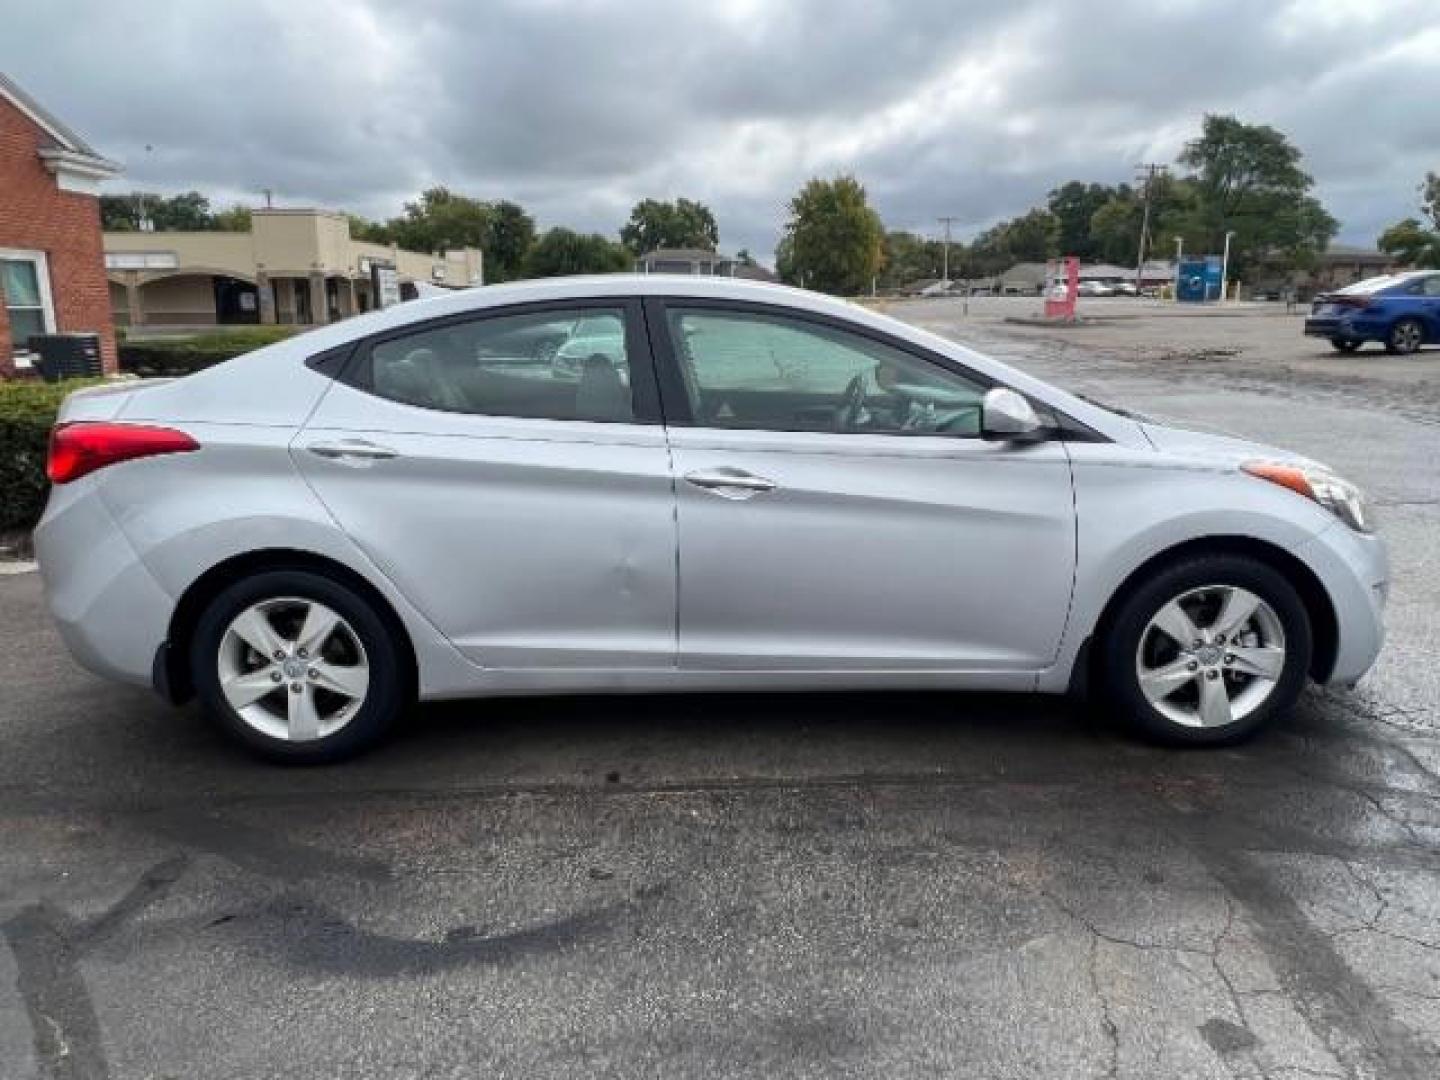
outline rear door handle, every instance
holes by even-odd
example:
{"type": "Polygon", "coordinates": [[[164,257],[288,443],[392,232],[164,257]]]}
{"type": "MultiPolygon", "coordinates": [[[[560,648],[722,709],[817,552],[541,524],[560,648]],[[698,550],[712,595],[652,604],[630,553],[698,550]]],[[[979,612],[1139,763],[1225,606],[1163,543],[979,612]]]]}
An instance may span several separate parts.
{"type": "Polygon", "coordinates": [[[385,460],[400,456],[394,449],[363,440],[345,440],[331,443],[325,442],[310,444],[307,448],[313,455],[332,460],[354,459],[363,460],[385,460]]]}
{"type": "Polygon", "coordinates": [[[717,469],[692,472],[685,475],[684,479],[690,484],[726,498],[745,499],[757,494],[774,490],[777,486],[775,481],[734,468],[722,467],[717,469]]]}

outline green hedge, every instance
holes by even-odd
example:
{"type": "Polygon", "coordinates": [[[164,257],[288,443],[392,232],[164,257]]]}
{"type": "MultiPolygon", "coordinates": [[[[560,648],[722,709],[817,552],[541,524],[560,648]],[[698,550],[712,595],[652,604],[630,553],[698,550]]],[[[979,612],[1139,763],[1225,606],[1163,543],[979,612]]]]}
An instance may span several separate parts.
{"type": "Polygon", "coordinates": [[[0,530],[28,529],[36,523],[43,511],[49,488],[45,473],[49,434],[62,400],[73,390],[102,381],[94,379],[75,379],[56,383],[0,381],[0,530]]]}
{"type": "Polygon", "coordinates": [[[120,371],[147,377],[184,376],[293,335],[298,328],[285,326],[251,326],[230,328],[192,336],[125,341],[120,344],[118,351],[120,371]]]}

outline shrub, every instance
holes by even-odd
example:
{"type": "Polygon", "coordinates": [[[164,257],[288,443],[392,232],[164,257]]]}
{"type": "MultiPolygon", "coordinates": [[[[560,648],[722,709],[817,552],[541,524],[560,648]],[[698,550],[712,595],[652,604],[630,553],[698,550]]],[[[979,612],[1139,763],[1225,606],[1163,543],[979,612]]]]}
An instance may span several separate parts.
{"type": "Polygon", "coordinates": [[[75,379],[54,383],[0,381],[0,530],[27,529],[35,524],[43,511],[49,488],[45,473],[49,434],[63,398],[73,390],[102,381],[94,379],[75,379]]]}
{"type": "Polygon", "coordinates": [[[226,328],[212,332],[182,337],[122,341],[118,350],[120,370],[145,377],[184,376],[293,335],[299,328],[286,326],[247,326],[226,328]]]}

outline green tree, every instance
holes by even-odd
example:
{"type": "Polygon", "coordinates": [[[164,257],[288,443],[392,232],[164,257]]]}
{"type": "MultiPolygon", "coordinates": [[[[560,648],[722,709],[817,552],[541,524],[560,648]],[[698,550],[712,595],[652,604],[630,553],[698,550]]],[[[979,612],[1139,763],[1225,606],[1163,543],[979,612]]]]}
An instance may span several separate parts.
{"type": "Polygon", "coordinates": [[[1196,250],[1221,252],[1226,232],[1233,232],[1231,266],[1240,276],[1261,261],[1302,267],[1323,251],[1339,225],[1309,193],[1314,180],[1301,168],[1302,154],[1283,133],[1267,125],[1248,125],[1230,116],[1206,115],[1200,136],[1186,145],[1177,162],[1189,170],[1186,177],[1191,203],[1184,215],[1182,235],[1193,236],[1196,250]]]}
{"type": "Polygon", "coordinates": [[[354,213],[346,213],[350,235],[353,240],[373,243],[388,244],[393,241],[387,225],[383,223],[374,221],[354,213]]]}
{"type": "Polygon", "coordinates": [[[530,249],[524,261],[524,272],[530,277],[543,277],[593,273],[607,273],[628,270],[632,264],[631,256],[624,247],[599,234],[581,234],[566,228],[552,228],[540,236],[530,249]]]}
{"type": "Polygon", "coordinates": [[[248,232],[251,227],[251,209],[242,205],[236,204],[225,210],[215,213],[211,219],[211,227],[219,231],[234,232],[248,232]]]}
{"type": "Polygon", "coordinates": [[[1054,257],[1058,250],[1059,220],[1046,209],[1036,208],[1017,218],[999,223],[978,235],[969,250],[965,261],[967,272],[973,276],[989,277],[1002,272],[1017,262],[1042,262],[1054,257]]]}
{"type": "Polygon", "coordinates": [[[494,283],[512,280],[523,275],[525,259],[535,241],[535,220],[517,203],[501,200],[490,204],[485,240],[481,246],[484,253],[486,281],[494,283]]]}
{"type": "Polygon", "coordinates": [[[1428,219],[1433,230],[1440,232],[1440,175],[1435,172],[1427,172],[1425,179],[1420,185],[1421,203],[1422,209],[1428,219]]]}
{"type": "Polygon", "coordinates": [[[1378,239],[1377,245],[1381,250],[1393,255],[1404,265],[1419,268],[1440,268],[1440,174],[1429,172],[1419,187],[1421,210],[1426,220],[1409,217],[1388,227],[1378,239]]]}
{"type": "Polygon", "coordinates": [[[1142,209],[1139,199],[1129,192],[1113,197],[1093,213],[1089,229],[1093,255],[1098,261],[1124,266],[1133,264],[1136,257],[1142,220],[1142,209]]]}
{"type": "MultiPolygon", "coordinates": [[[[888,288],[897,288],[924,279],[940,279],[944,269],[943,242],[925,237],[909,231],[898,230],[886,232],[883,243],[884,261],[879,283],[888,288]]],[[[950,270],[952,277],[956,275],[963,257],[963,246],[953,241],[950,246],[950,270]]]]}
{"type": "Polygon", "coordinates": [[[831,180],[811,179],[789,203],[790,216],[777,254],[777,270],[783,280],[821,291],[854,296],[867,291],[883,264],[884,229],[878,214],[868,205],[865,190],[852,176],[843,175],[831,180]]]}
{"type": "Polygon", "coordinates": [[[1047,207],[1058,223],[1056,241],[1057,253],[1061,255],[1073,255],[1087,261],[1096,260],[1099,255],[1097,241],[1091,236],[1091,222],[1097,211],[1129,189],[1123,184],[1118,188],[1096,183],[1070,181],[1051,191],[1047,199],[1047,207]]]}
{"type": "Polygon", "coordinates": [[[140,229],[142,220],[148,220],[155,231],[208,231],[216,228],[210,209],[209,200],[202,194],[195,191],[168,197],[146,192],[101,196],[101,210],[102,228],[111,231],[134,231],[140,229]]]}
{"type": "Polygon", "coordinates": [[[136,194],[126,195],[102,194],[99,199],[101,226],[104,231],[118,232],[135,231],[138,227],[138,208],[135,202],[136,194]]]}
{"type": "Polygon", "coordinates": [[[1059,220],[1047,210],[1037,208],[1007,224],[1004,235],[1005,244],[1011,256],[1017,261],[1044,261],[1058,254],[1059,220]]]}
{"type": "Polygon", "coordinates": [[[423,191],[416,201],[405,204],[403,214],[387,223],[387,230],[394,242],[411,251],[434,253],[467,246],[483,248],[489,223],[490,209],[483,201],[453,193],[442,185],[423,191]]]}
{"type": "Polygon", "coordinates": [[[621,242],[637,257],[659,248],[697,248],[713,252],[718,245],[718,228],[712,212],[704,204],[681,197],[672,203],[646,198],[633,207],[629,219],[620,231],[621,242]]]}
{"type": "Polygon", "coordinates": [[[1378,239],[1377,245],[1380,250],[1393,255],[1405,266],[1420,268],[1440,268],[1440,232],[1425,227],[1419,219],[1411,217],[1403,220],[1387,228],[1378,239]]]}

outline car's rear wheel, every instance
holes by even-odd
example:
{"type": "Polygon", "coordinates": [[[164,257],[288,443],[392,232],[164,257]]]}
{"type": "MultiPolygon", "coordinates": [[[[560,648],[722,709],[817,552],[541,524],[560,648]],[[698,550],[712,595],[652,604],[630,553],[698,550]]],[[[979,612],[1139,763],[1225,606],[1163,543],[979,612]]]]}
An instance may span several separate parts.
{"type": "Polygon", "coordinates": [[[1386,339],[1386,348],[1389,353],[1406,355],[1416,353],[1424,342],[1424,327],[1417,319],[1406,318],[1397,321],[1392,327],[1386,339]]]}
{"type": "Polygon", "coordinates": [[[1353,353],[1358,350],[1362,343],[1358,340],[1343,338],[1331,338],[1330,342],[1333,348],[1343,353],[1353,353]]]}
{"type": "Polygon", "coordinates": [[[1130,729],[1153,740],[1182,745],[1225,745],[1249,737],[1272,718],[1291,710],[1303,686],[1311,659],[1312,637],[1308,614],[1296,590],[1282,574],[1263,562],[1242,556],[1218,555],[1192,558],[1159,572],[1125,597],[1109,626],[1101,658],[1107,699],[1130,729]]]}
{"type": "Polygon", "coordinates": [[[372,603],[338,581],[308,570],[266,571],[232,584],[211,602],[197,624],[190,655],[195,686],[207,713],[232,737],[271,760],[295,763],[328,763],[353,755],[377,742],[403,712],[407,699],[401,652],[393,632],[372,603]]]}

